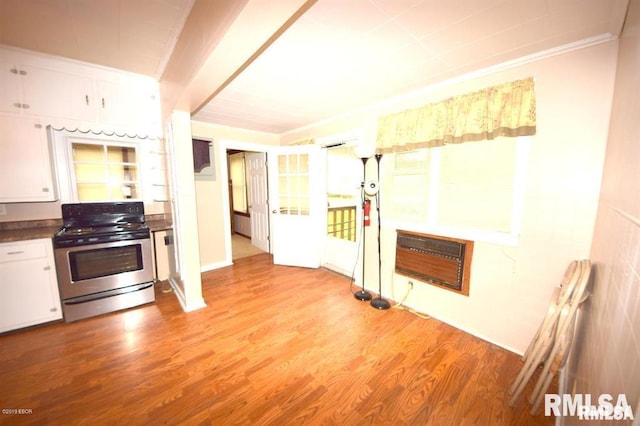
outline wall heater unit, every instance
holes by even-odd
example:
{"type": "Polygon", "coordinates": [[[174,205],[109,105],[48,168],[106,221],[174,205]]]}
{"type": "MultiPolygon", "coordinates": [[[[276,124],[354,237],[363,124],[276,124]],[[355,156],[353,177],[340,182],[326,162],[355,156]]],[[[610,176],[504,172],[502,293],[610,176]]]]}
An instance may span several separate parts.
{"type": "Polygon", "coordinates": [[[397,237],[395,268],[396,273],[417,279],[423,282],[430,284],[468,296],[469,288],[470,268],[473,250],[473,241],[438,236],[398,230],[397,237]]]}

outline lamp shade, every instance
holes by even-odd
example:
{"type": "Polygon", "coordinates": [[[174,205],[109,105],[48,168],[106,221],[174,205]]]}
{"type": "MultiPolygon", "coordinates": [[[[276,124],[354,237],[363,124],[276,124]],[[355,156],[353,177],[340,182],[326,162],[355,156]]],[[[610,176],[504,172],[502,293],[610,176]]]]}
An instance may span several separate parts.
{"type": "Polygon", "coordinates": [[[356,146],[354,147],[354,151],[355,155],[359,158],[369,158],[373,156],[375,152],[375,146],[367,144],[366,144],[362,142],[356,146]]]}

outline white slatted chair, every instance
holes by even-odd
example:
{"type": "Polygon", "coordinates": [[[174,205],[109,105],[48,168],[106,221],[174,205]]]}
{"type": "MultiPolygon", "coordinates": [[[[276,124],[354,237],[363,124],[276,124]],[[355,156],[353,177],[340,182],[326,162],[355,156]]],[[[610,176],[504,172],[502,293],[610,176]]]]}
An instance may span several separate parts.
{"type": "Polygon", "coordinates": [[[509,391],[512,396],[509,404],[513,406],[526,385],[537,368],[545,363],[554,345],[560,318],[562,310],[572,297],[572,295],[582,273],[583,263],[578,261],[572,261],[567,268],[559,287],[554,290],[546,315],[523,356],[524,363],[519,374],[513,383],[509,391]]]}
{"type": "Polygon", "coordinates": [[[554,344],[544,364],[542,372],[531,396],[530,401],[533,405],[531,411],[531,415],[536,413],[549,386],[554,376],[564,367],[573,347],[575,332],[578,322],[580,307],[589,296],[587,289],[591,274],[591,264],[589,260],[582,260],[582,272],[577,285],[573,292],[571,299],[562,309],[557,328],[554,344]]]}

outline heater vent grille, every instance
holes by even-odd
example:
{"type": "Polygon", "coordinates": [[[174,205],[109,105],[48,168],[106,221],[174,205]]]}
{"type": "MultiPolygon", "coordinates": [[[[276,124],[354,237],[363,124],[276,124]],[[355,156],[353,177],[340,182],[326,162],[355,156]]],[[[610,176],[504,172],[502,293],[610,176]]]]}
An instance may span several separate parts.
{"type": "Polygon", "coordinates": [[[396,260],[395,271],[400,274],[418,279],[421,281],[465,295],[469,295],[469,286],[470,266],[473,249],[473,241],[417,233],[406,231],[397,231],[396,260]]]}

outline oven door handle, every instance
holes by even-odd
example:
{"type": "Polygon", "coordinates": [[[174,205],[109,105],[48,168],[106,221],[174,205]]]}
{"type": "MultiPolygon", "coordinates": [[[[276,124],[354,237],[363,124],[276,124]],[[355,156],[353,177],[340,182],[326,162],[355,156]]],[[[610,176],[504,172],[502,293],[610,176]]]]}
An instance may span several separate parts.
{"type": "Polygon", "coordinates": [[[70,299],[64,300],[63,303],[67,305],[74,305],[88,302],[89,301],[99,300],[121,295],[135,292],[144,290],[149,288],[153,286],[153,283],[146,283],[123,289],[116,289],[99,293],[82,296],[70,299]]]}

